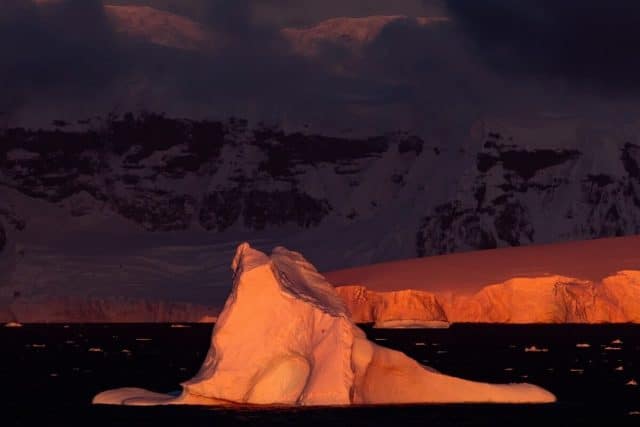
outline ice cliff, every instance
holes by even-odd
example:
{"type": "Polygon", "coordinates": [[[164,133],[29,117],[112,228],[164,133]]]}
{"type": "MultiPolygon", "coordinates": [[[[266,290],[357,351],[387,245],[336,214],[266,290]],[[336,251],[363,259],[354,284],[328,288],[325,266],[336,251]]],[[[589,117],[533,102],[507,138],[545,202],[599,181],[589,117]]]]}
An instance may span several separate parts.
{"type": "Polygon", "coordinates": [[[441,402],[554,402],[552,394],[534,385],[524,384],[497,385],[474,382],[445,375],[418,363],[402,353],[378,346],[368,340],[363,332],[354,324],[343,301],[322,275],[299,254],[277,247],[270,257],[245,243],[239,246],[233,261],[234,279],[233,287],[212,334],[210,351],[199,373],[184,385],[180,396],[174,397],[132,388],[113,390],[101,393],[94,398],[94,403],[136,405],[175,404],[235,404],[334,405],[361,404],[441,402]]]}
{"type": "Polygon", "coordinates": [[[352,315],[352,320],[359,323],[374,323],[376,327],[392,328],[397,327],[448,327],[448,320],[447,316],[435,295],[430,293],[412,290],[406,290],[386,292],[379,292],[371,291],[362,286],[345,286],[336,288],[337,293],[344,300],[352,315]]]}
{"type": "Polygon", "coordinates": [[[516,277],[500,283],[489,285],[474,293],[436,292],[413,290],[382,292],[372,291],[363,286],[341,286],[336,290],[353,312],[353,321],[374,324],[379,327],[426,327],[466,322],[479,323],[640,323],[640,271],[624,270],[606,277],[598,282],[557,275],[530,277],[516,277]]]}

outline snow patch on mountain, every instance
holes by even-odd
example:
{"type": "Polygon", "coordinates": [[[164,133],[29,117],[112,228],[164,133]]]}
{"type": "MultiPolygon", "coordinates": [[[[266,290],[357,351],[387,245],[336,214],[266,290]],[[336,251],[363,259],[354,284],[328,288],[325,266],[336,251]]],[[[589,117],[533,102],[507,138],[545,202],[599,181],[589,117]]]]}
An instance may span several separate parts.
{"type": "Polygon", "coordinates": [[[173,48],[189,50],[198,50],[211,45],[213,41],[212,35],[199,24],[187,18],[146,6],[124,5],[105,5],[105,11],[117,32],[127,36],[144,40],[157,45],[173,48]]]}
{"type": "Polygon", "coordinates": [[[313,56],[319,53],[323,47],[339,46],[354,50],[359,49],[376,40],[383,30],[392,23],[405,23],[409,25],[425,26],[449,21],[447,17],[421,17],[413,18],[401,15],[385,16],[347,17],[338,17],[329,19],[307,28],[284,28],[281,32],[284,38],[290,42],[293,50],[297,53],[306,56],[313,56]]]}

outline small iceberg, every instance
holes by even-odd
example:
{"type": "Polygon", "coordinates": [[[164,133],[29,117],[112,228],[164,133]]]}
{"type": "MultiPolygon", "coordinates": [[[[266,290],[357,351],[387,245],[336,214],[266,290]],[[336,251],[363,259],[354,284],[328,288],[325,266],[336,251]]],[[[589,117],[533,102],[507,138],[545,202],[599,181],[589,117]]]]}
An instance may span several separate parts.
{"type": "Polygon", "coordinates": [[[104,350],[98,347],[92,347],[88,349],[88,352],[100,353],[104,350]]]}
{"type": "Polygon", "coordinates": [[[585,348],[589,348],[592,346],[588,343],[577,343],[576,346],[576,348],[587,349],[585,348]]]}
{"type": "Polygon", "coordinates": [[[634,379],[632,379],[628,381],[625,385],[634,387],[638,386],[638,382],[634,379]]]}
{"type": "Polygon", "coordinates": [[[623,343],[624,342],[620,339],[616,339],[610,342],[612,343],[610,344],[615,345],[622,345],[623,343]]]}

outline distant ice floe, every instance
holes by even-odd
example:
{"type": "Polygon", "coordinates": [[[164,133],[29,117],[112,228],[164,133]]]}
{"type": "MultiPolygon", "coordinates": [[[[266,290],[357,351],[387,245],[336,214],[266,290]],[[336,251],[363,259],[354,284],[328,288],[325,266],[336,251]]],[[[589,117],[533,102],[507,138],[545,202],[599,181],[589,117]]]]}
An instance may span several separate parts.
{"type": "Polygon", "coordinates": [[[24,326],[20,323],[11,321],[11,322],[6,323],[5,322],[4,327],[9,328],[20,328],[24,326]]]}
{"type": "Polygon", "coordinates": [[[237,404],[313,406],[326,405],[423,403],[548,403],[556,400],[553,394],[533,384],[489,384],[448,376],[420,364],[403,353],[377,345],[355,324],[335,289],[302,255],[277,247],[270,256],[255,250],[245,243],[239,246],[233,261],[234,281],[229,298],[212,334],[210,350],[198,374],[183,384],[182,392],[178,395],[156,393],[138,388],[125,388],[99,393],[92,402],[98,404],[154,405],[194,404],[199,405],[222,405],[237,404]]]}
{"type": "Polygon", "coordinates": [[[524,351],[528,353],[530,352],[533,353],[545,353],[549,351],[549,349],[547,348],[539,348],[534,345],[525,348],[524,351]]]}
{"type": "Polygon", "coordinates": [[[42,348],[46,348],[46,344],[27,344],[26,347],[31,348],[41,349],[42,348]]]}
{"type": "Polygon", "coordinates": [[[610,342],[612,343],[610,344],[618,346],[623,344],[623,341],[620,339],[616,339],[610,342]]]}
{"type": "Polygon", "coordinates": [[[98,347],[92,347],[88,349],[88,352],[92,352],[99,353],[103,352],[103,349],[98,347]]]}
{"type": "Polygon", "coordinates": [[[577,343],[576,346],[576,348],[580,348],[584,349],[589,348],[592,346],[588,343],[577,343]]]}
{"type": "Polygon", "coordinates": [[[632,379],[628,381],[625,385],[634,387],[638,386],[638,382],[634,379],[632,379]]]}
{"type": "Polygon", "coordinates": [[[417,342],[416,341],[415,346],[426,346],[426,343],[424,342],[417,342]]]}
{"type": "Polygon", "coordinates": [[[640,411],[632,411],[628,412],[628,415],[633,416],[640,416],[640,411]]]}
{"type": "Polygon", "coordinates": [[[574,374],[578,374],[580,375],[584,373],[584,369],[580,368],[571,368],[569,371],[574,374]]]}
{"type": "Polygon", "coordinates": [[[604,349],[606,351],[621,351],[622,349],[621,347],[609,346],[605,346],[604,349]]]}
{"type": "Polygon", "coordinates": [[[450,323],[445,321],[423,320],[401,319],[403,320],[382,320],[375,323],[373,327],[377,329],[446,329],[450,327],[450,323]]]}
{"type": "Polygon", "coordinates": [[[619,366],[614,369],[614,370],[619,372],[624,371],[624,366],[619,366]]]}

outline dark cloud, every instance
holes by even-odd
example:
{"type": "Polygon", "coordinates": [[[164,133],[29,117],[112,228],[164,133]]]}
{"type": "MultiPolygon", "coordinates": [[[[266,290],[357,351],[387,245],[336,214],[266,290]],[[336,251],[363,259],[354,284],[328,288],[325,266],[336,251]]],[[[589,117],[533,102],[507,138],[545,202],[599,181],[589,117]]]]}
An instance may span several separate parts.
{"type": "Polygon", "coordinates": [[[0,90],[3,94],[2,104],[18,104],[39,96],[85,96],[89,92],[108,85],[118,73],[119,69],[117,48],[114,42],[114,36],[107,22],[100,2],[88,0],[70,0],[64,3],[46,5],[38,7],[27,1],[8,0],[3,2],[0,23],[0,90]]]}
{"type": "Polygon", "coordinates": [[[632,0],[583,0],[578,3],[552,0],[525,0],[521,1],[501,0],[470,1],[464,0],[447,0],[448,10],[470,41],[477,49],[477,53],[498,71],[516,76],[537,79],[561,79],[569,84],[588,91],[599,90],[621,93],[640,90],[640,58],[637,54],[637,44],[640,39],[640,3],[632,0]]]}
{"type": "MultiPolygon", "coordinates": [[[[215,49],[195,52],[154,46],[143,41],[123,38],[113,31],[99,0],[70,0],[39,6],[20,0],[4,5],[0,29],[0,47],[3,54],[0,64],[0,81],[5,89],[2,109],[16,110],[21,121],[41,117],[48,123],[55,118],[74,120],[81,116],[134,109],[146,109],[186,116],[222,116],[237,115],[256,120],[264,119],[293,124],[314,123],[319,130],[352,127],[371,127],[371,114],[393,115],[389,104],[403,104],[414,96],[404,77],[381,66],[383,59],[367,52],[358,62],[358,69],[372,72],[335,73],[331,63],[337,58],[328,56],[310,60],[292,54],[287,43],[280,36],[280,27],[271,25],[266,14],[256,21],[256,2],[237,0],[230,1],[138,2],[186,14],[187,9],[222,41],[215,49]]],[[[327,2],[327,10],[341,9],[337,2],[327,2]]],[[[359,10],[357,1],[351,10],[359,10]]],[[[392,13],[409,12],[401,9],[392,13]]]]}
{"type": "MultiPolygon", "coordinates": [[[[573,9],[560,5],[548,13],[545,8],[552,2],[528,1],[522,11],[506,1],[467,2],[449,1],[449,9],[443,11],[439,1],[335,0],[126,0],[108,2],[151,6],[196,20],[212,33],[216,42],[210,48],[194,51],[158,46],[144,40],[124,37],[113,29],[99,0],[67,0],[39,7],[26,0],[4,0],[0,23],[0,110],[10,110],[25,123],[36,117],[49,124],[53,118],[73,120],[92,115],[143,109],[196,118],[237,116],[298,126],[309,123],[319,133],[352,127],[370,133],[401,129],[428,133],[430,128],[451,127],[465,132],[472,119],[483,114],[537,110],[551,106],[568,109],[589,103],[553,82],[559,78],[607,86],[607,73],[619,73],[615,84],[631,86],[634,73],[615,68],[622,63],[626,47],[611,48],[612,68],[582,44],[577,35],[587,32],[583,27],[575,31],[561,28],[573,9]],[[431,16],[449,14],[453,20],[424,26],[409,18],[388,25],[373,42],[358,49],[329,41],[313,56],[295,55],[280,34],[282,26],[311,25],[329,17],[380,15],[431,16]],[[546,34],[545,28],[551,28],[556,40],[546,34]]],[[[612,35],[590,45],[598,53],[616,39],[612,35]]],[[[606,35],[611,32],[601,24],[589,24],[606,35]]],[[[632,54],[626,65],[637,71],[634,58],[632,54]]],[[[610,12],[602,22],[612,21],[615,13],[610,12]]]]}

